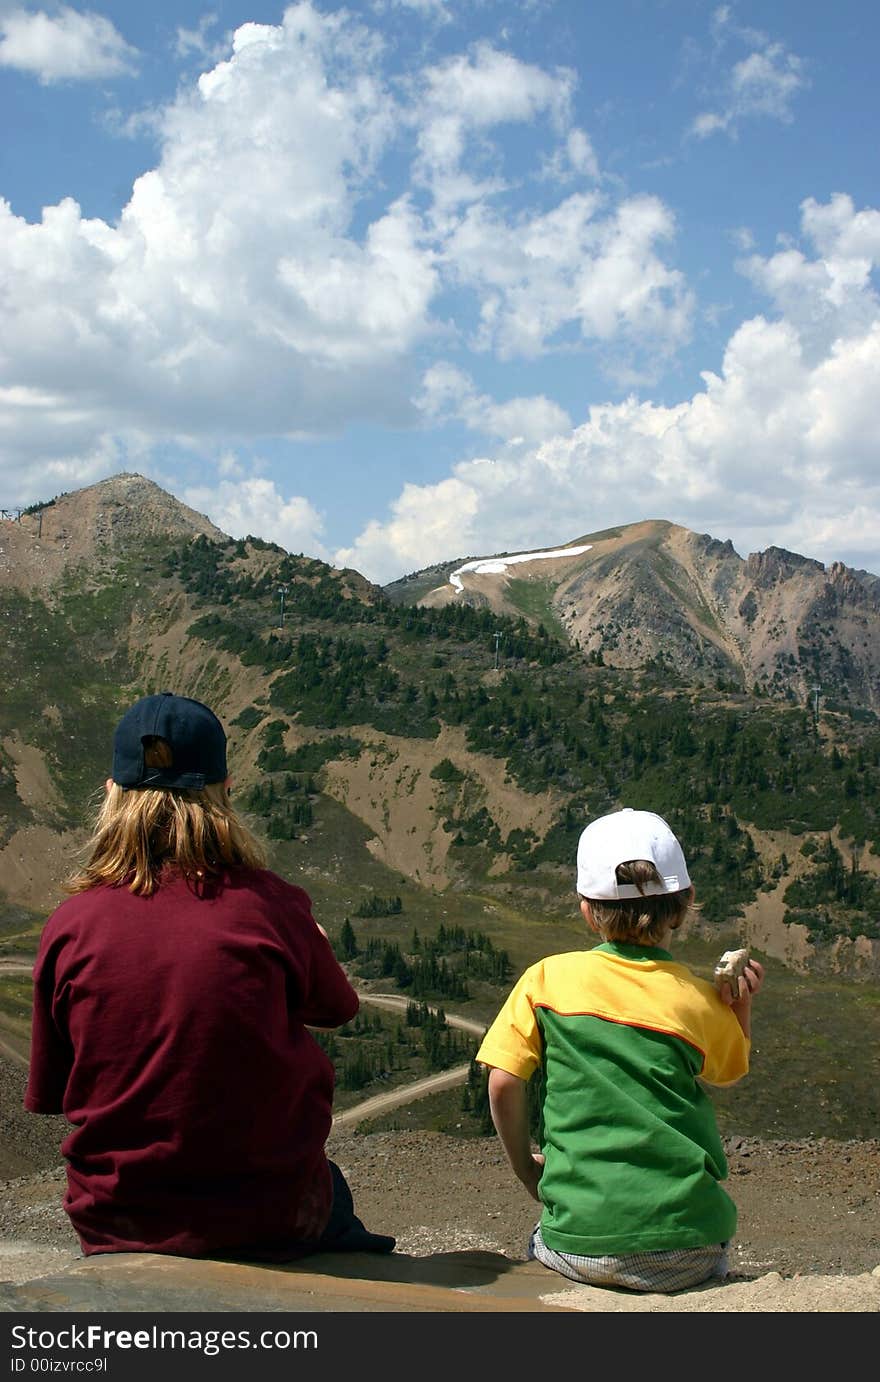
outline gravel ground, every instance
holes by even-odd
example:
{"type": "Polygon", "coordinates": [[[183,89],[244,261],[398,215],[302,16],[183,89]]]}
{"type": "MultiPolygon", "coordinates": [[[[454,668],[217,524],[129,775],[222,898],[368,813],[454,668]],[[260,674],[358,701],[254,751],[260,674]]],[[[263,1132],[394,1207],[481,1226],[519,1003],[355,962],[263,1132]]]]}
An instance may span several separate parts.
{"type": "MultiPolygon", "coordinates": [[[[752,1277],[774,1270],[784,1275],[815,1273],[864,1273],[880,1266],[880,1141],[853,1144],[827,1141],[769,1142],[737,1138],[727,1144],[731,1175],[727,1186],[739,1209],[739,1227],[731,1258],[735,1274],[752,1277]]],[[[524,1258],[526,1241],[537,1217],[537,1207],[514,1180],[497,1139],[456,1140],[432,1132],[333,1135],[327,1149],[346,1173],[353,1188],[357,1210],[370,1229],[395,1234],[402,1251],[447,1250],[452,1239],[468,1235],[468,1245],[524,1258]]]]}
{"type": "MultiPolygon", "coordinates": [[[[865,1281],[865,1275],[880,1268],[880,1142],[732,1140],[727,1144],[731,1175],[728,1187],[739,1208],[739,1228],[731,1260],[733,1277],[750,1280],[778,1272],[782,1278],[803,1278],[802,1289],[821,1289],[822,1280],[843,1275],[865,1281]]],[[[370,1229],[397,1236],[399,1250],[413,1256],[470,1249],[493,1251],[521,1260],[537,1208],[515,1182],[495,1138],[459,1140],[428,1132],[361,1133],[340,1130],[332,1132],[327,1151],[345,1171],[353,1190],[358,1213],[370,1229]]],[[[27,1280],[29,1246],[42,1250],[49,1271],[55,1258],[44,1251],[54,1248],[59,1266],[78,1257],[77,1245],[61,1205],[65,1182],[58,1151],[65,1120],[28,1115],[21,1107],[25,1071],[0,1059],[0,1102],[4,1112],[0,1153],[0,1278],[27,1280]]],[[[867,1281],[871,1303],[833,1308],[880,1309],[879,1273],[867,1281]]]]}

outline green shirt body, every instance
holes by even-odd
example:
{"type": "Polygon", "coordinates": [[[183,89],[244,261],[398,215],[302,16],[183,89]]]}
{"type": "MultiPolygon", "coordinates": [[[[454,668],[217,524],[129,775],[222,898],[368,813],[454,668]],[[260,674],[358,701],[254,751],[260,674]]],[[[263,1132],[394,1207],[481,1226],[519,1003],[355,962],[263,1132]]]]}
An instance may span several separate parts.
{"type": "Polygon", "coordinates": [[[713,987],[659,948],[606,943],[589,950],[551,956],[530,967],[518,981],[478,1051],[476,1060],[527,1080],[540,1065],[544,1077],[541,1233],[547,1246],[564,1253],[596,1256],[693,1247],[730,1240],[736,1230],[736,1207],[720,1183],[727,1177],[727,1164],[711,1101],[701,1083],[731,1085],[748,1072],[749,1044],[734,1014],[713,987]]]}

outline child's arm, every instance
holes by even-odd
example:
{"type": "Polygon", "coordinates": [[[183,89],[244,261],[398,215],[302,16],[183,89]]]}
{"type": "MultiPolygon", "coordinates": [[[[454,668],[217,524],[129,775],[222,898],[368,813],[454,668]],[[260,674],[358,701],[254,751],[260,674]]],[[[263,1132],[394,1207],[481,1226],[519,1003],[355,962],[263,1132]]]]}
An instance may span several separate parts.
{"type": "Polygon", "coordinates": [[[491,1067],[488,1079],[488,1092],[492,1119],[513,1171],[534,1199],[540,1202],[538,1186],[544,1163],[543,1155],[532,1152],[529,1128],[526,1081],[497,1067],[491,1067]]]}
{"type": "Polygon", "coordinates": [[[313,922],[320,939],[312,937],[309,991],[304,997],[297,1015],[304,1024],[318,1031],[329,1032],[337,1029],[353,1018],[359,1010],[359,998],[334,954],[326,931],[319,923],[313,922]]]}
{"type": "Polygon", "coordinates": [[[48,941],[48,931],[44,930],[33,973],[33,992],[29,1071],[23,1106],[30,1112],[42,1114],[59,1114],[63,1112],[64,1096],[73,1065],[73,1048],[67,1031],[56,1019],[56,969],[60,961],[56,950],[48,941]]]}

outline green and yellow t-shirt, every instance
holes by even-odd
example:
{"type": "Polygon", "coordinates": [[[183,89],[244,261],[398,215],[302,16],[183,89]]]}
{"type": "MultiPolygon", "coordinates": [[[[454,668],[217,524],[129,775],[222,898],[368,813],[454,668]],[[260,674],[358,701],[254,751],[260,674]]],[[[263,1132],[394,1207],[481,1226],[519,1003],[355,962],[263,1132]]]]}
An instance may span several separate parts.
{"type": "Polygon", "coordinates": [[[719,1086],[732,1084],[748,1072],[750,1045],[733,1013],[710,984],[657,948],[604,942],[593,949],[550,956],[525,970],[485,1037],[475,1059],[526,1080],[542,1065],[545,1084],[541,1232],[547,1246],[567,1254],[608,1255],[699,1246],[729,1240],[736,1229],[736,1207],[719,1182],[727,1177],[727,1163],[710,1098],[697,1079],[719,1086]]]}

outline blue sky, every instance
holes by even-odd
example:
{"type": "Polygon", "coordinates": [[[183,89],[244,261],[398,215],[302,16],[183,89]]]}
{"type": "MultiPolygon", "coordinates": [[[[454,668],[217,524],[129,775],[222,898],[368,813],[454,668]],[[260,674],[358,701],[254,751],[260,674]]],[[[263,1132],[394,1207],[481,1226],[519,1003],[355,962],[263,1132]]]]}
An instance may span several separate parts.
{"type": "Polygon", "coordinates": [[[877,153],[880,8],[866,0],[705,3],[701,0],[368,0],[277,3],[0,3],[0,505],[29,504],[125,470],[146,474],[236,537],[251,533],[387,581],[435,561],[558,545],[608,526],[661,517],[733,543],[742,556],[773,545],[880,573],[880,194],[877,153]]]}

